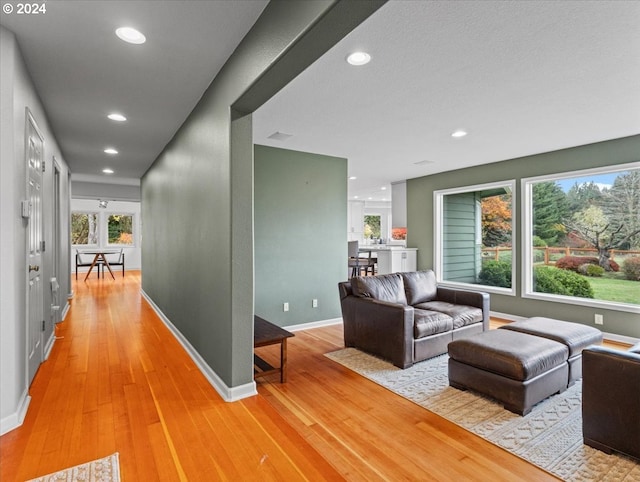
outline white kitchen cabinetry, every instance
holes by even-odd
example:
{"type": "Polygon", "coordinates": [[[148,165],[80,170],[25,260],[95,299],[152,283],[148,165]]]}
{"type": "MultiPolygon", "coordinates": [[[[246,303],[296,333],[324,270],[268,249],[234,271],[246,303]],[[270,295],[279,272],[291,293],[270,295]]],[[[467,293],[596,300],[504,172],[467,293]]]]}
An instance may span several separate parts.
{"type": "Polygon", "coordinates": [[[348,240],[352,242],[356,240],[362,242],[364,238],[364,201],[349,201],[348,218],[348,240]]]}

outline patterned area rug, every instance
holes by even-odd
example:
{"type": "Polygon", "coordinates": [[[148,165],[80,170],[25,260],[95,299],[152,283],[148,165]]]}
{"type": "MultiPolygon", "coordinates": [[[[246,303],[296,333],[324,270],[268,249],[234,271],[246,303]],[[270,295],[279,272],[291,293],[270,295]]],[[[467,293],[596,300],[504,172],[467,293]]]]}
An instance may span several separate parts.
{"type": "Polygon", "coordinates": [[[26,482],[120,482],[120,477],[118,452],[107,457],[66,469],[47,475],[33,479],[26,482]]]}
{"type": "Polygon", "coordinates": [[[410,368],[402,370],[385,361],[351,348],[347,348],[324,355],[403,397],[410,400],[526,460],[566,481],[640,481],[640,465],[625,456],[606,454],[583,444],[582,437],[581,402],[581,381],[575,384],[564,392],[549,398],[536,405],[529,414],[523,417],[508,411],[496,402],[492,401],[470,391],[461,391],[448,386],[448,356],[444,355],[419,363],[410,368]]]}

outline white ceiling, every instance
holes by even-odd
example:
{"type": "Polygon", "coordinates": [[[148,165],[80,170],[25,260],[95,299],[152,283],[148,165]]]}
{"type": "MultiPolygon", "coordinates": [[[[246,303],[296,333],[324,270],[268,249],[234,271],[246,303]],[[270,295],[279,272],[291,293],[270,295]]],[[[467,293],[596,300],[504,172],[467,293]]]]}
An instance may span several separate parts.
{"type": "MultiPolygon", "coordinates": [[[[390,183],[419,176],[640,133],[640,1],[395,1],[391,0],[254,114],[254,139],[256,143],[349,158],[349,173],[359,179],[349,182],[349,196],[377,200],[390,199],[390,183]],[[372,61],[364,67],[352,67],[344,61],[348,53],[361,49],[371,53],[372,61]],[[285,141],[267,139],[275,131],[293,135],[285,141]],[[461,127],[470,135],[456,140],[449,135],[461,127]]],[[[264,8],[266,1],[54,1],[47,2],[47,16],[31,17],[2,14],[1,23],[15,33],[64,155],[76,179],[94,179],[106,165],[114,168],[116,180],[139,179],[194,106],[221,66],[264,8]],[[142,47],[121,43],[112,32],[125,23],[143,30],[148,40],[142,47]],[[130,117],[126,124],[114,124],[104,116],[115,109],[130,117]],[[110,145],[121,152],[114,158],[101,152],[110,145]]]]}

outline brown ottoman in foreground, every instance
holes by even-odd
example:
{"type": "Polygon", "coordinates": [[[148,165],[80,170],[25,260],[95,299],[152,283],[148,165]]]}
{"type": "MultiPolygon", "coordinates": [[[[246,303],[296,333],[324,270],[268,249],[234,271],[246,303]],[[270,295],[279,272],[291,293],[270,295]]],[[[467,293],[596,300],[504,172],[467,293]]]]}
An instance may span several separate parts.
{"type": "Polygon", "coordinates": [[[568,385],[572,385],[574,382],[582,377],[582,350],[590,345],[603,343],[603,336],[601,331],[595,328],[576,323],[541,317],[533,317],[528,319],[507,324],[499,328],[533,335],[554,340],[567,346],[569,350],[569,372],[568,385]]]}
{"type": "Polygon", "coordinates": [[[448,366],[449,383],[452,387],[464,390],[471,389],[500,401],[506,409],[521,415],[527,415],[535,404],[552,395],[563,391],[567,388],[568,370],[568,347],[558,342],[537,336],[508,330],[491,330],[467,338],[454,341],[448,344],[449,362],[448,366]]]}

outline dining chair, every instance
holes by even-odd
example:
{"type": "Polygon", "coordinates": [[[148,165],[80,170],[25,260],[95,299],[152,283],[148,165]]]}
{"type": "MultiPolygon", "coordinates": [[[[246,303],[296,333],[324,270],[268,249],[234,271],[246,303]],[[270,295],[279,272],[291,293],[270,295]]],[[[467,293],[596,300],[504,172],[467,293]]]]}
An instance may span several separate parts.
{"type": "MultiPolygon", "coordinates": [[[[93,261],[93,256],[86,253],[82,253],[79,249],[76,249],[75,260],[75,273],[76,281],[78,278],[78,267],[88,267],[92,265],[93,261]]],[[[97,271],[98,279],[100,276],[100,266],[101,262],[97,262],[97,271]]]]}
{"type": "MultiPolygon", "coordinates": [[[[106,256],[110,266],[122,266],[122,276],[125,277],[125,255],[124,250],[122,247],[118,252],[110,253],[106,253],[105,256],[106,256]],[[113,257],[117,255],[117,258],[113,257]]],[[[102,268],[104,276],[104,262],[102,268]]]]}
{"type": "Polygon", "coordinates": [[[351,277],[357,276],[361,275],[363,269],[366,276],[370,271],[373,276],[375,271],[376,258],[373,258],[370,250],[367,257],[360,257],[358,241],[348,241],[348,266],[351,271],[351,277]]]}

